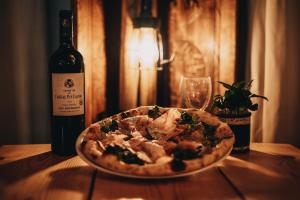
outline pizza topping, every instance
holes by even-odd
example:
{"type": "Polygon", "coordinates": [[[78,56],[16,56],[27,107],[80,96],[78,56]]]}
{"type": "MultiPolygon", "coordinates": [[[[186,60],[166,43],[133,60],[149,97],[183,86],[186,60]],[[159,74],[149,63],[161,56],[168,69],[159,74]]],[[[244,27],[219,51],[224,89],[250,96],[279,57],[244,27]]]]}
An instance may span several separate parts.
{"type": "Polygon", "coordinates": [[[175,142],[171,141],[157,140],[153,140],[153,142],[163,147],[164,148],[167,155],[171,155],[171,154],[176,147],[178,145],[175,142]]]}
{"type": "Polygon", "coordinates": [[[225,124],[220,125],[217,129],[219,130],[215,132],[215,137],[219,138],[220,139],[226,138],[230,138],[232,137],[232,133],[231,130],[230,130],[226,127],[227,125],[225,124]]]}
{"type": "Polygon", "coordinates": [[[104,146],[101,141],[98,140],[96,141],[99,148],[103,151],[105,151],[106,148],[104,146]]]}
{"type": "Polygon", "coordinates": [[[192,116],[188,113],[184,111],[184,112],[181,113],[181,117],[179,123],[182,124],[190,124],[194,123],[192,116]]]}
{"type": "Polygon", "coordinates": [[[124,112],[120,114],[123,120],[124,119],[130,117],[130,112],[124,112]]]}
{"type": "Polygon", "coordinates": [[[142,136],[146,136],[148,134],[147,129],[147,128],[149,125],[150,124],[153,122],[153,119],[148,117],[149,116],[144,115],[144,117],[143,117],[138,120],[137,121],[135,127],[136,125],[136,130],[140,132],[142,136]]]}
{"type": "Polygon", "coordinates": [[[136,152],[138,158],[146,162],[147,163],[154,163],[152,161],[146,153],[141,151],[137,151],[139,152],[136,152]]]}
{"type": "Polygon", "coordinates": [[[142,149],[141,144],[146,141],[146,139],[142,137],[135,137],[131,139],[130,138],[129,143],[132,149],[136,151],[140,151],[142,149]]]}
{"type": "Polygon", "coordinates": [[[177,147],[181,149],[190,149],[196,151],[200,146],[201,148],[201,143],[198,143],[194,141],[190,141],[184,140],[186,141],[182,141],[178,143],[177,147]]]}
{"type": "Polygon", "coordinates": [[[188,148],[178,148],[180,147],[173,149],[173,154],[174,158],[182,160],[188,160],[195,159],[201,157],[201,154],[196,150],[195,150],[188,148]]]}
{"type": "Polygon", "coordinates": [[[147,115],[143,115],[139,116],[131,117],[121,120],[119,124],[121,130],[122,130],[125,132],[129,132],[139,131],[143,136],[148,134],[147,133],[146,129],[148,126],[148,125],[152,123],[153,119],[148,117],[147,115]]]}
{"type": "Polygon", "coordinates": [[[196,115],[189,114],[188,112],[184,111],[181,114],[181,118],[178,122],[178,124],[187,124],[188,126],[186,130],[188,132],[190,132],[197,129],[197,128],[202,126],[202,122],[200,121],[196,115]]]}
{"type": "Polygon", "coordinates": [[[138,157],[138,156],[130,151],[130,150],[122,148],[123,147],[117,146],[108,146],[105,151],[105,153],[110,154],[116,155],[118,159],[123,161],[124,162],[128,164],[131,164],[144,165],[145,162],[139,158],[138,157]]]}
{"type": "Polygon", "coordinates": [[[143,149],[152,160],[152,161],[156,161],[159,158],[166,155],[166,153],[163,147],[159,145],[152,142],[143,142],[145,143],[141,143],[141,145],[143,148],[143,149]]]}
{"type": "Polygon", "coordinates": [[[118,130],[118,122],[116,120],[112,120],[110,124],[104,125],[101,127],[101,131],[105,133],[107,133],[111,131],[114,132],[116,130],[118,130]]]}
{"type": "Polygon", "coordinates": [[[204,123],[203,122],[204,128],[204,135],[206,140],[205,141],[204,145],[208,146],[209,147],[215,147],[219,142],[219,140],[216,136],[215,138],[215,133],[217,128],[216,126],[212,126],[208,124],[204,123]]]}
{"type": "Polygon", "coordinates": [[[154,119],[155,119],[161,116],[161,114],[158,106],[154,106],[154,108],[149,110],[148,112],[148,116],[154,119]]]}
{"type": "Polygon", "coordinates": [[[160,139],[167,140],[172,137],[179,134],[183,131],[183,129],[179,127],[177,127],[177,122],[180,117],[181,113],[176,109],[170,109],[158,118],[156,119],[149,125],[148,130],[151,136],[155,139],[160,139]]]}
{"type": "Polygon", "coordinates": [[[172,162],[171,163],[171,167],[173,171],[181,171],[185,169],[186,168],[186,164],[182,161],[185,160],[190,160],[200,158],[202,155],[202,145],[199,143],[191,141],[183,141],[179,143],[175,149],[173,149],[172,154],[174,158],[172,162]]]}
{"type": "Polygon", "coordinates": [[[124,139],[128,136],[123,134],[119,134],[111,133],[113,134],[109,134],[102,140],[102,144],[106,147],[110,145],[117,145],[126,147],[130,147],[129,146],[128,142],[124,140],[124,139]]]}
{"type": "Polygon", "coordinates": [[[204,129],[203,126],[199,126],[199,127],[189,130],[187,130],[173,139],[177,141],[178,144],[181,141],[187,140],[188,141],[193,141],[199,143],[203,143],[205,141],[205,137],[203,133],[204,129]]]}
{"type": "Polygon", "coordinates": [[[150,133],[149,132],[147,128],[146,129],[146,135],[145,133],[144,137],[149,140],[154,140],[154,139],[150,133]]]}
{"type": "Polygon", "coordinates": [[[171,163],[171,169],[176,172],[177,172],[185,170],[186,166],[186,164],[180,159],[174,159],[171,163]]]}
{"type": "Polygon", "coordinates": [[[96,140],[99,139],[104,138],[104,134],[100,131],[100,124],[98,123],[94,123],[96,124],[91,124],[89,128],[88,127],[88,131],[84,138],[84,141],[92,140],[96,140]]]}
{"type": "Polygon", "coordinates": [[[85,144],[86,148],[87,147],[89,155],[95,159],[100,156],[102,155],[102,151],[99,151],[99,147],[95,141],[93,140],[88,140],[85,144]]]}

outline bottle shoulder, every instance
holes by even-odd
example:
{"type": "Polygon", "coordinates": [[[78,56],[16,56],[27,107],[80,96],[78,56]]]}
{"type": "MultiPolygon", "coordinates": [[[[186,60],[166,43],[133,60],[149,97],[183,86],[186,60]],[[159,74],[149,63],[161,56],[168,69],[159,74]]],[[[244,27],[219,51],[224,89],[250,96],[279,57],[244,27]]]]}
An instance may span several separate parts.
{"type": "Polygon", "coordinates": [[[58,59],[56,58],[65,59],[70,59],[70,57],[74,57],[75,58],[79,61],[83,61],[83,58],[80,52],[73,47],[68,48],[64,47],[60,47],[51,55],[50,59],[58,59]]]}
{"type": "Polygon", "coordinates": [[[64,72],[65,71],[83,72],[84,70],[84,64],[82,55],[76,49],[72,47],[70,48],[60,47],[51,55],[50,59],[49,64],[51,71],[60,71],[64,72]]]}

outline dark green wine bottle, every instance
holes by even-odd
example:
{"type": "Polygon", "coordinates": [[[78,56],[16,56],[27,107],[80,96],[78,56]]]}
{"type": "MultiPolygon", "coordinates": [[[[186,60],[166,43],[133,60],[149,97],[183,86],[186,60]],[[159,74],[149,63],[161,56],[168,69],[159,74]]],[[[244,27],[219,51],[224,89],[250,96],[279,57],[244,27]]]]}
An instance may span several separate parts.
{"type": "Polygon", "coordinates": [[[49,67],[51,103],[51,148],[53,153],[63,156],[72,155],[76,153],[75,146],[76,139],[80,133],[85,127],[85,85],[83,56],[74,48],[73,41],[73,15],[72,11],[66,10],[62,10],[60,13],[60,18],[59,22],[60,26],[60,45],[59,47],[50,58],[49,67]]]}

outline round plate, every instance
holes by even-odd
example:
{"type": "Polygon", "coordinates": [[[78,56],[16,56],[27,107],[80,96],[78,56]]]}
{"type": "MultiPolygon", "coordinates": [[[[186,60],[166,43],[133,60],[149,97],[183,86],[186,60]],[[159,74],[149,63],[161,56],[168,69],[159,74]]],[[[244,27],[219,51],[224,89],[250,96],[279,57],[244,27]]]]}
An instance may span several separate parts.
{"type": "Polygon", "coordinates": [[[146,179],[165,179],[182,177],[189,176],[198,173],[202,172],[216,165],[227,157],[230,153],[232,149],[232,146],[228,151],[223,157],[207,166],[203,168],[197,169],[192,171],[179,173],[174,175],[158,176],[147,176],[137,175],[133,175],[122,173],[115,171],[110,170],[103,167],[95,163],[89,159],[85,156],[81,149],[81,145],[84,137],[88,129],[87,127],[78,137],[76,143],[76,150],[80,158],[84,161],[89,165],[101,171],[106,173],[123,177],[131,178],[146,179]]]}

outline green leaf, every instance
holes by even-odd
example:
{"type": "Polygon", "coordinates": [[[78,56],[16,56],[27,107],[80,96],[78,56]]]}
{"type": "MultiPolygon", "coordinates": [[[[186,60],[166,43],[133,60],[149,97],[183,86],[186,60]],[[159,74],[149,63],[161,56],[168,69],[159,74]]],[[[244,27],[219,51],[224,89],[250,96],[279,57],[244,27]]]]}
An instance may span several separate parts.
{"type": "Polygon", "coordinates": [[[253,104],[248,107],[248,109],[252,111],[256,111],[258,108],[258,104],[256,103],[257,104],[253,104]]]}
{"type": "Polygon", "coordinates": [[[249,90],[251,88],[253,80],[250,80],[248,83],[246,88],[245,89],[249,90]]]}
{"type": "Polygon", "coordinates": [[[245,81],[240,81],[242,82],[237,82],[232,85],[235,87],[241,89],[245,87],[246,83],[245,81]]]}
{"type": "Polygon", "coordinates": [[[216,81],[221,84],[226,88],[229,89],[233,89],[234,87],[226,83],[220,81],[216,81]]]}
{"type": "Polygon", "coordinates": [[[265,97],[260,95],[252,94],[250,90],[253,80],[251,80],[248,82],[242,81],[234,83],[231,85],[228,84],[220,81],[217,82],[221,84],[227,89],[222,97],[222,95],[215,95],[213,101],[213,107],[216,107],[222,110],[225,110],[231,112],[237,112],[240,110],[250,110],[254,111],[258,109],[258,104],[254,104],[251,100],[252,97],[263,98],[261,99],[269,100],[265,97]]]}
{"type": "Polygon", "coordinates": [[[251,99],[253,97],[262,98],[268,101],[268,97],[267,99],[266,97],[261,95],[251,94],[250,97],[251,99]]]}
{"type": "Polygon", "coordinates": [[[184,111],[181,113],[181,119],[179,123],[182,124],[192,124],[193,123],[193,119],[191,115],[188,113],[184,111]]]}
{"type": "Polygon", "coordinates": [[[214,99],[222,99],[222,96],[220,95],[216,95],[215,94],[214,99]]]}

